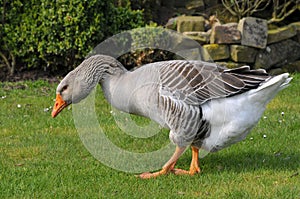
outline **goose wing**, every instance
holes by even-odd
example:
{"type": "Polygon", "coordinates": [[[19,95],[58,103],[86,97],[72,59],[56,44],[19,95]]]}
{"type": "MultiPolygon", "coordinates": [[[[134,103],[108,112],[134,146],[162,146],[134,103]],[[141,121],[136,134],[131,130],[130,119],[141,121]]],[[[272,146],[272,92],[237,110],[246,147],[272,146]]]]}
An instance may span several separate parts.
{"type": "Polygon", "coordinates": [[[179,102],[184,102],[191,105],[200,105],[210,100],[218,98],[222,98],[245,92],[246,91],[257,87],[270,76],[263,70],[250,70],[249,66],[245,66],[235,69],[226,69],[217,65],[218,64],[199,61],[193,61],[178,60],[174,61],[165,62],[159,67],[160,91],[160,96],[170,98],[175,101],[179,102]]]}

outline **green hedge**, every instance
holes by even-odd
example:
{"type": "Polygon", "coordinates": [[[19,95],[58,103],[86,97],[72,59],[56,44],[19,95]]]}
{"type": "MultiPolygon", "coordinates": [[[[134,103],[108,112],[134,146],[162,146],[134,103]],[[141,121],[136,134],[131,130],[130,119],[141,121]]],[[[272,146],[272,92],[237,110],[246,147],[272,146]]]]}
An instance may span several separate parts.
{"type": "Polygon", "coordinates": [[[25,0],[16,0],[12,1],[6,0],[0,0],[1,23],[0,26],[0,48],[1,62],[13,71],[15,65],[29,67],[33,67],[46,70],[67,69],[72,68],[82,61],[90,50],[106,38],[121,31],[139,27],[144,25],[143,15],[142,11],[134,11],[130,9],[129,1],[121,7],[116,5],[116,0],[25,0]]]}

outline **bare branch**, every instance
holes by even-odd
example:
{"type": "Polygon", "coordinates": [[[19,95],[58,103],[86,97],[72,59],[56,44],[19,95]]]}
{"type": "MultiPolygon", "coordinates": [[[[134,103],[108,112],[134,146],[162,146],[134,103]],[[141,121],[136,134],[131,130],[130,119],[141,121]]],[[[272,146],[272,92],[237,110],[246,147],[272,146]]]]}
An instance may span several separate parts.
{"type": "Polygon", "coordinates": [[[13,74],[15,71],[16,63],[16,59],[13,53],[11,52],[10,51],[10,56],[12,61],[10,71],[10,75],[14,75],[13,74]]]}
{"type": "Polygon", "coordinates": [[[268,20],[268,23],[279,22],[283,20],[290,15],[295,11],[300,8],[300,0],[246,0],[222,0],[223,5],[233,16],[237,16],[239,19],[245,16],[250,16],[257,12],[265,10],[272,2],[273,4],[272,18],[268,20]]]}
{"type": "Polygon", "coordinates": [[[222,3],[225,8],[234,16],[237,16],[237,13],[231,8],[235,5],[228,4],[229,2],[225,0],[222,0],[222,3]]]}
{"type": "Polygon", "coordinates": [[[245,1],[239,0],[222,0],[222,3],[225,8],[233,15],[238,17],[239,19],[243,17],[244,16],[249,16],[256,12],[266,9],[266,8],[270,3],[271,0],[243,0],[245,1]]]}
{"type": "Polygon", "coordinates": [[[285,0],[283,4],[280,4],[279,0],[273,0],[273,9],[272,18],[269,20],[268,21],[269,25],[271,23],[283,21],[284,19],[290,15],[295,11],[297,10],[300,5],[300,1],[299,0],[295,0],[287,1],[285,0]],[[291,8],[292,3],[294,3],[294,4],[291,8]]]}
{"type": "Polygon", "coordinates": [[[10,72],[11,70],[11,65],[8,59],[5,55],[5,54],[0,51],[0,55],[4,62],[4,63],[8,69],[10,72]]]}
{"type": "Polygon", "coordinates": [[[271,1],[272,0],[267,0],[267,1],[263,7],[259,8],[260,7],[262,3],[265,3],[262,1],[256,0],[254,4],[255,6],[252,13],[262,11],[266,9],[269,5],[271,1]]]}

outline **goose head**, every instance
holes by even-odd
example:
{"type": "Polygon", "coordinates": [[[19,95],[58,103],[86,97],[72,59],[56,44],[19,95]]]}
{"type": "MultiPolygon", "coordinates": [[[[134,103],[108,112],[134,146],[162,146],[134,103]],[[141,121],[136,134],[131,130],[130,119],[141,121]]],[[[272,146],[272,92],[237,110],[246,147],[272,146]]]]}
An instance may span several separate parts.
{"type": "Polygon", "coordinates": [[[88,95],[94,87],[90,82],[85,81],[85,79],[84,74],[80,73],[82,74],[77,75],[76,71],[71,71],[60,83],[57,87],[56,92],[56,98],[52,113],[53,118],[57,116],[61,111],[69,105],[73,103],[77,103],[88,96],[88,95]]]}
{"type": "Polygon", "coordinates": [[[87,97],[92,90],[97,84],[99,81],[99,77],[98,79],[99,74],[91,74],[91,72],[87,72],[87,71],[91,71],[84,63],[66,75],[57,87],[56,92],[56,98],[52,113],[53,118],[57,116],[61,111],[69,105],[73,103],[78,103],[82,100],[87,97]]]}
{"type": "Polygon", "coordinates": [[[113,75],[120,74],[126,72],[126,69],[115,59],[109,56],[101,55],[95,55],[85,60],[76,68],[65,76],[58,86],[56,90],[56,98],[52,113],[52,118],[56,117],[64,108],[73,103],[78,103],[89,95],[89,94],[98,83],[104,81],[108,76],[113,75]]]}

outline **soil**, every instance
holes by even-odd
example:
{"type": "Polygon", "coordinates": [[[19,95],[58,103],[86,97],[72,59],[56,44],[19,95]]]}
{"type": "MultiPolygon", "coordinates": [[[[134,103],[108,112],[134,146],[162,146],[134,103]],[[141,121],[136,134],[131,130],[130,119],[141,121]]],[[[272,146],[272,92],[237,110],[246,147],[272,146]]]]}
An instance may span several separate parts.
{"type": "Polygon", "coordinates": [[[51,83],[56,83],[60,81],[66,74],[66,72],[53,72],[43,71],[35,69],[27,70],[21,70],[14,73],[16,74],[10,75],[9,72],[4,68],[0,68],[0,82],[4,82],[8,81],[9,82],[28,81],[43,80],[47,81],[51,83]]]}

